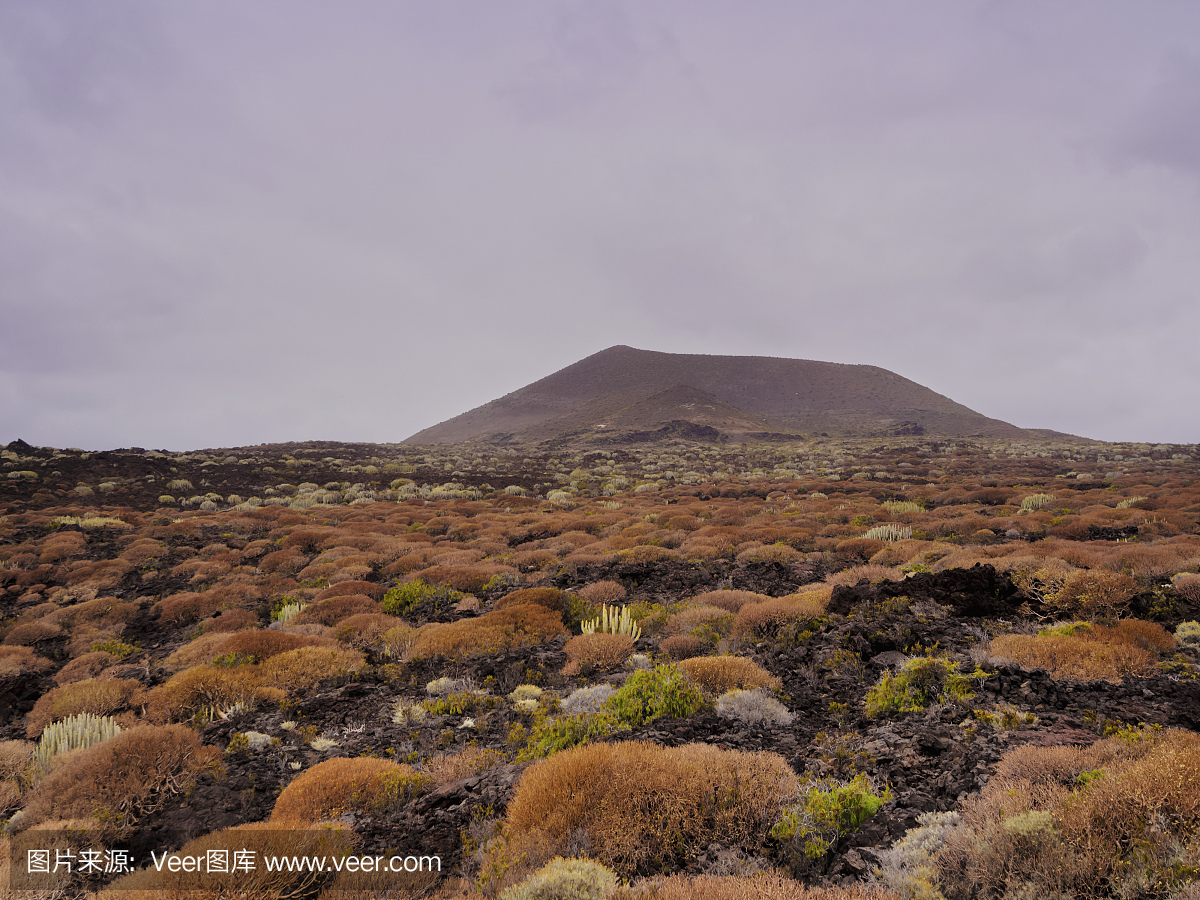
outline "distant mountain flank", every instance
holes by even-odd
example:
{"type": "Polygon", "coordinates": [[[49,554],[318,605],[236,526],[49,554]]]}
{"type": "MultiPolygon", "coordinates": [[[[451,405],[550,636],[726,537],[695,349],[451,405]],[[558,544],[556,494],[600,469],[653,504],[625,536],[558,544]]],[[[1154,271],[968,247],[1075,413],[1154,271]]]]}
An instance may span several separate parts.
{"type": "Polygon", "coordinates": [[[480,439],[526,441],[577,439],[600,443],[651,440],[657,437],[691,437],[695,439],[787,439],[816,434],[852,437],[896,435],[940,435],[960,437],[1059,438],[1069,437],[1052,431],[1024,429],[983,415],[900,375],[880,367],[783,358],[665,353],[617,345],[597,353],[507,395],[412,435],[405,443],[447,443],[480,439]]]}

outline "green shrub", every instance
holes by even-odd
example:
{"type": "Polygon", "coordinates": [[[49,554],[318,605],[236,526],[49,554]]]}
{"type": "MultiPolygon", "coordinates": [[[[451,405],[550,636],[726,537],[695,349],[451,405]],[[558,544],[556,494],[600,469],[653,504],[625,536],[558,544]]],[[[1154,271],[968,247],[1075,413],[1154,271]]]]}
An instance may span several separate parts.
{"type": "Polygon", "coordinates": [[[555,753],[615,734],[625,728],[611,712],[603,711],[598,713],[586,713],[570,716],[563,716],[537,723],[529,735],[527,745],[518,753],[517,761],[522,762],[549,757],[555,753]]]}
{"type": "Polygon", "coordinates": [[[660,665],[651,670],[639,670],[630,675],[620,689],[606,701],[605,706],[621,724],[632,726],[641,725],[661,717],[684,718],[709,707],[709,703],[700,689],[689,680],[675,665],[660,665]]]}
{"type": "Polygon", "coordinates": [[[866,715],[873,718],[887,711],[908,712],[920,710],[938,702],[965,701],[974,695],[969,691],[970,678],[957,674],[958,666],[950,659],[934,657],[916,657],[907,661],[898,673],[885,673],[880,680],[868,693],[866,699],[866,715]]]}
{"type": "Polygon", "coordinates": [[[418,606],[427,601],[432,603],[436,609],[445,608],[463,598],[464,594],[447,586],[441,585],[435,586],[418,579],[395,586],[386,592],[382,601],[383,611],[391,615],[402,616],[412,613],[418,606]]]}
{"type": "Polygon", "coordinates": [[[107,653],[121,660],[138,651],[139,647],[114,639],[94,643],[91,648],[93,652],[97,651],[107,653]]]}
{"type": "Polygon", "coordinates": [[[885,788],[880,792],[865,774],[861,773],[848,783],[825,780],[811,782],[801,788],[799,801],[784,808],[779,821],[771,830],[771,836],[786,846],[793,868],[803,869],[824,859],[829,852],[836,849],[839,841],[857,831],[864,821],[892,798],[891,790],[885,788]]]}

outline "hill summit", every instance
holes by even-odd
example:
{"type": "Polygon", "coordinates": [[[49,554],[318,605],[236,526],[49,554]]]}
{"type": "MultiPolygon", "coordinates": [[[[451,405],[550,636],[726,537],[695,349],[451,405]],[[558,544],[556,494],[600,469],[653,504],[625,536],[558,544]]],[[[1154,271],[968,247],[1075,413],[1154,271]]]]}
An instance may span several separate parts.
{"type": "Polygon", "coordinates": [[[672,437],[703,439],[785,439],[817,434],[836,436],[939,435],[962,437],[1064,437],[1053,432],[1024,429],[983,415],[900,375],[880,367],[784,358],[666,353],[618,345],[596,353],[507,395],[421,431],[407,439],[407,443],[445,443],[479,439],[529,441],[580,439],[606,443],[672,437]]]}

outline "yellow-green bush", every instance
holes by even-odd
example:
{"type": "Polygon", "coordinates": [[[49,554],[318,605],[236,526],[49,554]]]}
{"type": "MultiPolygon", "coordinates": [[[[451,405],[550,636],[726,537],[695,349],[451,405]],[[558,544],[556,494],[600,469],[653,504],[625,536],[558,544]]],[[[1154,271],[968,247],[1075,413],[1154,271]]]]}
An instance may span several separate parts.
{"type": "Polygon", "coordinates": [[[866,716],[875,717],[887,712],[910,712],[926,708],[934,703],[952,701],[966,701],[972,696],[969,677],[958,674],[958,665],[949,659],[934,657],[915,657],[907,661],[897,673],[886,672],[868,693],[866,699],[866,716]]]}

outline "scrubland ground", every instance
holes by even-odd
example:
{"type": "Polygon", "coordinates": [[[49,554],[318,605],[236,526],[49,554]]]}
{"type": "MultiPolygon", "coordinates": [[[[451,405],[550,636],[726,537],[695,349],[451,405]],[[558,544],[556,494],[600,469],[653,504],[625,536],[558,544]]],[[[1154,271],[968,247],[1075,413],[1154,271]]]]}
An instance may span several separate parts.
{"type": "Polygon", "coordinates": [[[399,855],[440,859],[441,873],[176,874],[172,880],[146,869],[59,879],[24,896],[418,897],[1119,898],[1193,898],[1200,866],[1200,460],[1194,447],[1073,443],[1060,445],[897,439],[733,446],[682,442],[602,449],[304,444],[176,454],[135,449],[91,454],[10,444],[0,458],[0,806],[13,854],[48,840],[127,846],[139,861],[171,849],[195,855],[233,844],[266,853],[399,855]]]}

